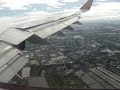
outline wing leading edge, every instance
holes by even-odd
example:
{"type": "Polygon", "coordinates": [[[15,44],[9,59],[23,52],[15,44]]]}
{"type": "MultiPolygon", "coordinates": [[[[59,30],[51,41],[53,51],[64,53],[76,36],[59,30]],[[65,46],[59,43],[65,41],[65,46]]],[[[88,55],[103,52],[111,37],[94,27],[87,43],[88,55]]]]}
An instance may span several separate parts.
{"type": "Polygon", "coordinates": [[[80,11],[71,12],[59,13],[47,16],[43,18],[42,18],[39,16],[31,18],[23,18],[18,20],[14,20],[9,23],[7,22],[8,25],[4,27],[5,26],[1,26],[0,29],[1,30],[3,30],[0,33],[0,53],[0,82],[9,82],[9,80],[13,78],[16,73],[28,62],[28,59],[23,55],[21,51],[15,48],[14,45],[18,45],[19,44],[30,37],[34,35],[36,35],[41,38],[39,39],[44,39],[53,34],[59,31],[73,23],[79,20],[79,18],[80,14],[81,14],[89,10],[90,10],[93,0],[88,0],[80,9],[80,11]]]}

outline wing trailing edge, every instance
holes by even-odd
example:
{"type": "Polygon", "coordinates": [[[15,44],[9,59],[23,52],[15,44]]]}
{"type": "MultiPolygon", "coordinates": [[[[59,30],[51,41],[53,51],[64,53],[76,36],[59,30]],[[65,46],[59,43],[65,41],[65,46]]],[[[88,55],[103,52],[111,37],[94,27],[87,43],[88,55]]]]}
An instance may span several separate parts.
{"type": "Polygon", "coordinates": [[[21,51],[15,48],[9,44],[5,42],[0,41],[0,50],[1,48],[0,53],[0,82],[8,83],[17,73],[21,68],[22,70],[22,68],[28,61],[28,59],[23,55],[21,51]]]}

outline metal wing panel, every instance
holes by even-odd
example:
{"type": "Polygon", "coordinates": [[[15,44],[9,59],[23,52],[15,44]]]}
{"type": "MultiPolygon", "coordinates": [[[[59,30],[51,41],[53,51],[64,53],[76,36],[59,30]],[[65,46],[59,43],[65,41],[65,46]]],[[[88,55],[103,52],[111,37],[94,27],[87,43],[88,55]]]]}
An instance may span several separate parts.
{"type": "Polygon", "coordinates": [[[44,39],[45,38],[54,33],[60,30],[64,27],[66,26],[62,23],[61,24],[52,26],[48,28],[43,29],[36,32],[35,33],[36,35],[44,39]]]}
{"type": "Polygon", "coordinates": [[[16,62],[11,65],[7,65],[6,63],[6,67],[5,65],[4,69],[0,74],[0,82],[4,82],[7,83],[16,75],[14,74],[18,74],[17,73],[28,61],[28,59],[24,57],[21,57],[15,61],[16,62]]]}
{"type": "Polygon", "coordinates": [[[39,30],[36,32],[35,33],[36,35],[42,38],[45,38],[51,35],[52,34],[53,34],[62,29],[68,26],[74,22],[78,20],[78,18],[76,17],[73,18],[62,22],[61,21],[55,22],[50,26],[47,27],[43,29],[39,30]]]}
{"type": "Polygon", "coordinates": [[[0,35],[0,39],[2,39],[4,41],[17,45],[29,37],[33,35],[32,33],[21,30],[19,30],[14,28],[10,28],[10,29],[4,32],[0,35]]]}
{"type": "Polygon", "coordinates": [[[66,27],[70,25],[79,19],[77,18],[79,17],[76,17],[69,20],[64,22],[64,23],[66,26],[66,27]]]}
{"type": "Polygon", "coordinates": [[[19,49],[14,48],[10,45],[4,42],[0,42],[0,47],[3,47],[2,52],[0,52],[0,82],[3,82],[8,83],[15,75],[28,61],[28,59],[22,54],[23,53],[18,50],[19,49]],[[3,46],[4,44],[4,48],[3,46]],[[8,48],[9,47],[11,48],[8,48]]]}
{"type": "Polygon", "coordinates": [[[10,50],[5,53],[4,52],[4,56],[2,53],[1,57],[0,62],[0,67],[1,67],[5,64],[15,56],[20,52],[16,49],[10,48],[12,49],[8,49],[10,50]],[[11,53],[8,53],[9,52],[11,53]]]}
{"type": "Polygon", "coordinates": [[[38,16],[24,21],[18,22],[18,20],[15,26],[14,25],[15,28],[26,29],[31,27],[38,26],[48,23],[58,20],[62,18],[67,17],[74,14],[78,14],[80,12],[76,11],[78,12],[67,12],[61,13],[51,14],[44,17],[38,16]],[[21,24],[20,25],[20,23],[21,23],[21,24]]]}
{"type": "Polygon", "coordinates": [[[3,42],[0,42],[0,54],[1,54],[6,51],[10,49],[11,48],[13,47],[3,42]]]}

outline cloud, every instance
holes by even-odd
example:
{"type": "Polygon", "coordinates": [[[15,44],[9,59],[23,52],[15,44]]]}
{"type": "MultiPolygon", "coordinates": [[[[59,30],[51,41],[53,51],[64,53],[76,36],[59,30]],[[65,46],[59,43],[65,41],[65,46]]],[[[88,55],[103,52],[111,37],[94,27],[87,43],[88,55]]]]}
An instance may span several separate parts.
{"type": "Polygon", "coordinates": [[[74,12],[79,10],[79,7],[75,7],[71,9],[65,9],[62,11],[60,12],[74,12]]]}
{"type": "Polygon", "coordinates": [[[5,8],[0,7],[0,10],[3,10],[5,8]]]}
{"type": "Polygon", "coordinates": [[[78,2],[80,0],[62,0],[61,2],[67,3],[66,2],[72,3],[73,2],[78,2]]]}
{"type": "Polygon", "coordinates": [[[42,16],[47,15],[52,13],[48,13],[44,11],[32,11],[30,12],[25,13],[25,15],[30,16],[42,16]]]}
{"type": "Polygon", "coordinates": [[[27,5],[28,6],[32,4],[45,4],[52,7],[57,7],[65,4],[61,3],[57,0],[23,0],[25,1],[17,0],[0,0],[0,4],[1,2],[0,6],[2,7],[6,7],[12,10],[23,9],[27,9],[27,5]]]}
{"type": "MultiPolygon", "coordinates": [[[[78,10],[80,5],[86,1],[87,0],[23,0],[25,1],[17,0],[0,0],[0,10],[1,16],[13,16],[17,15],[15,16],[22,15],[20,16],[28,15],[26,16],[38,15],[43,14],[41,15],[54,13],[58,12],[62,12],[65,11],[65,12],[69,11],[73,11],[78,10]],[[7,10],[4,9],[8,8],[7,9],[7,10]],[[20,9],[25,9],[23,10],[20,9]],[[13,10],[15,11],[12,11],[13,10]]],[[[91,20],[91,19],[112,18],[119,18],[120,9],[119,11],[120,5],[120,0],[94,0],[91,10],[83,14],[82,15],[83,18],[81,19],[87,19],[91,20]]]]}
{"type": "MultiPolygon", "coordinates": [[[[119,19],[120,14],[119,16],[120,10],[119,12],[120,4],[120,3],[116,2],[103,2],[105,3],[101,2],[95,2],[99,5],[92,6],[91,10],[87,12],[82,15],[83,17],[91,20],[92,19],[101,19],[101,18],[105,19],[108,18],[106,19],[110,18],[114,18],[118,17],[119,19]]],[[[100,0],[102,1],[104,1],[102,0],[100,0]]],[[[104,0],[105,1],[107,0],[104,0]]]]}

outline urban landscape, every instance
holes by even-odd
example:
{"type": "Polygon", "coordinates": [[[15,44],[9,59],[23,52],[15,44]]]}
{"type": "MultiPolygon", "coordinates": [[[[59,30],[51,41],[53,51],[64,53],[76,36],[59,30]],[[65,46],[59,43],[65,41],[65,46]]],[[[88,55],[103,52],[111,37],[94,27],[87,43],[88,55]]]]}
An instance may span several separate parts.
{"type": "Polygon", "coordinates": [[[25,56],[29,59],[29,61],[18,73],[9,83],[19,84],[23,85],[27,85],[36,87],[55,88],[72,88],[70,89],[78,88],[82,89],[87,88],[109,89],[111,89],[120,88],[120,59],[119,61],[120,55],[120,28],[119,26],[120,22],[116,23],[114,23],[115,21],[110,20],[112,21],[98,22],[87,22],[83,21],[82,23],[77,24],[73,24],[69,27],[62,30],[61,33],[56,33],[50,36],[46,39],[46,40],[51,43],[45,45],[41,44],[33,44],[31,43],[26,41],[26,47],[24,51],[23,52],[25,56]]]}

